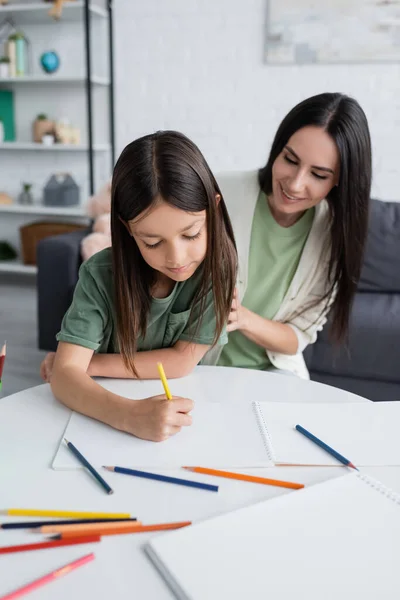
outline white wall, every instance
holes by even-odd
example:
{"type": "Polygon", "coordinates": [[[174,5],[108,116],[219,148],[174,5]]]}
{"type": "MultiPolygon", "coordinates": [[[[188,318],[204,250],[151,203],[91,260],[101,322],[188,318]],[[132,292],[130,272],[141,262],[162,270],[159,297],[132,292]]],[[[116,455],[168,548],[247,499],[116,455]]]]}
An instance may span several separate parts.
{"type": "Polygon", "coordinates": [[[338,91],[354,96],[363,107],[369,120],[373,144],[374,173],[373,194],[381,199],[400,201],[400,192],[398,183],[400,123],[400,65],[383,64],[312,66],[267,66],[263,61],[266,0],[114,0],[116,72],[116,118],[118,151],[135,138],[155,130],[168,128],[182,131],[197,143],[214,171],[255,168],[265,163],[276,127],[289,109],[306,97],[326,91],[338,91]]]}

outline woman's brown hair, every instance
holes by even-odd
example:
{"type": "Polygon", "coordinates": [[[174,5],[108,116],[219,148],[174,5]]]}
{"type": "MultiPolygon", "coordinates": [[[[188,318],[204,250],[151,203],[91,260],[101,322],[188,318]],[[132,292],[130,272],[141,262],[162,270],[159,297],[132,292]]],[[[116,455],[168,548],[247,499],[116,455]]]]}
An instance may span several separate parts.
{"type": "Polygon", "coordinates": [[[195,327],[193,338],[200,326],[208,292],[212,289],[216,322],[214,345],[218,340],[229,315],[236,280],[237,258],[233,231],[224,200],[217,183],[205,159],[197,146],[182,134],[174,131],[160,131],[135,140],[124,149],[115,166],[112,181],[111,227],[113,271],[114,281],[118,340],[121,354],[126,367],[137,377],[134,361],[138,338],[145,335],[151,303],[151,289],[157,279],[157,272],[146,263],[134,239],[129,232],[125,224],[151,208],[156,201],[161,199],[172,206],[190,213],[206,210],[207,246],[205,259],[201,265],[201,281],[191,307],[191,317],[195,306],[199,309],[200,318],[195,327]],[[219,203],[215,200],[217,193],[221,197],[219,203]]]}

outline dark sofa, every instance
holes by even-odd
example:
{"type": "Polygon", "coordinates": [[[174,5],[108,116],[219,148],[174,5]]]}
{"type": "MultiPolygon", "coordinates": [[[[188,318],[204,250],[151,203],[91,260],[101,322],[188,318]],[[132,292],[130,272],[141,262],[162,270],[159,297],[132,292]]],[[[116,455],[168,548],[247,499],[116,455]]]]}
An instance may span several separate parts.
{"type": "MultiPolygon", "coordinates": [[[[400,203],[394,203],[371,200],[371,207],[368,239],[363,269],[351,316],[348,347],[335,348],[329,340],[329,326],[325,327],[315,344],[306,349],[305,358],[312,379],[351,391],[372,400],[400,400],[400,203]]],[[[80,243],[87,231],[81,231],[44,239],[38,245],[37,257],[38,267],[38,305],[39,349],[54,350],[56,346],[55,334],[59,331],[62,318],[70,303],[77,280],[80,262],[80,243]]]]}

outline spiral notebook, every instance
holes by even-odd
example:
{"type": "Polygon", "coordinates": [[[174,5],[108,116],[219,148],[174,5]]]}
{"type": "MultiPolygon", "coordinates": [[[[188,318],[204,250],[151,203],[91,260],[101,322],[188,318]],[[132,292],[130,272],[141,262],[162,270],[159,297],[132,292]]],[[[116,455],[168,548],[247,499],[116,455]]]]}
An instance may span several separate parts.
{"type": "Polygon", "coordinates": [[[354,598],[363,600],[398,599],[398,559],[400,555],[400,497],[372,478],[354,473],[232,512],[152,539],[145,547],[146,552],[179,600],[215,600],[223,598],[261,600],[292,600],[297,597],[312,600],[332,600],[354,598]]]}
{"type": "Polygon", "coordinates": [[[255,402],[255,409],[269,458],[275,465],[341,466],[341,464],[327,452],[295,430],[295,425],[299,424],[348,459],[357,466],[400,466],[399,424],[400,420],[400,402],[330,403],[315,403],[255,402]]]}
{"type": "MultiPolygon", "coordinates": [[[[193,424],[162,443],[146,441],[116,430],[104,424],[77,413],[72,413],[63,437],[73,442],[93,465],[111,464],[134,467],[178,468],[185,465],[225,468],[267,467],[275,464],[284,465],[343,466],[337,460],[295,430],[294,426],[299,423],[358,466],[400,465],[400,445],[398,441],[398,425],[400,421],[400,402],[332,404],[264,402],[232,403],[210,402],[197,391],[195,408],[192,412],[193,424]]],[[[60,444],[53,463],[53,469],[70,469],[81,468],[80,464],[66,447],[61,438],[60,444]]]]}

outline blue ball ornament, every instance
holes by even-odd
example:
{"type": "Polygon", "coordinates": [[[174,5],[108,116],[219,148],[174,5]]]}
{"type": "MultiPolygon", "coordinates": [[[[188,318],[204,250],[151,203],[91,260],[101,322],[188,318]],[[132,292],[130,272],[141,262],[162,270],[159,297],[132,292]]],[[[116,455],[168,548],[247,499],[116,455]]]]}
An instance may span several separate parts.
{"type": "Polygon", "coordinates": [[[60,61],[59,57],[57,53],[53,51],[49,51],[42,54],[40,58],[40,63],[42,67],[46,73],[53,73],[57,71],[60,65],[60,61]]]}

